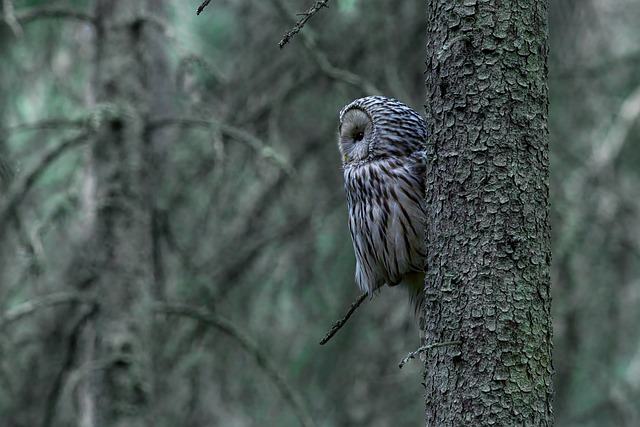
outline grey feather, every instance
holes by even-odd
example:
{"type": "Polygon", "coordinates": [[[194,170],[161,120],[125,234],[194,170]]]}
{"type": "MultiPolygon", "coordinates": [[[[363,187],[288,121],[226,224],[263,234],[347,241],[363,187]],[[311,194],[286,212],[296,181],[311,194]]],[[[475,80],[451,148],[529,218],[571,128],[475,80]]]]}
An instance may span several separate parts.
{"type": "Polygon", "coordinates": [[[363,291],[372,293],[385,284],[392,286],[400,284],[408,290],[413,310],[417,314],[422,311],[425,249],[424,226],[425,219],[424,204],[424,177],[426,165],[425,145],[426,141],[426,122],[416,111],[394,99],[377,96],[356,99],[340,111],[339,148],[342,155],[345,185],[349,214],[349,223],[356,259],[355,282],[363,291]]]}

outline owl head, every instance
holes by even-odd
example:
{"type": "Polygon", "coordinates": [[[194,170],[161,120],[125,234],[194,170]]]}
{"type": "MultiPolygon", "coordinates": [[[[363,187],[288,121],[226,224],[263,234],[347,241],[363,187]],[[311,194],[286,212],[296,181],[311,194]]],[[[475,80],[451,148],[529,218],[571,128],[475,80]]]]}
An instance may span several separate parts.
{"type": "Polygon", "coordinates": [[[409,156],[414,152],[424,150],[424,145],[426,141],[426,124],[424,120],[416,111],[404,104],[394,99],[380,96],[372,96],[358,99],[344,107],[340,113],[339,138],[338,143],[344,166],[354,165],[386,158],[400,158],[409,156]]]}

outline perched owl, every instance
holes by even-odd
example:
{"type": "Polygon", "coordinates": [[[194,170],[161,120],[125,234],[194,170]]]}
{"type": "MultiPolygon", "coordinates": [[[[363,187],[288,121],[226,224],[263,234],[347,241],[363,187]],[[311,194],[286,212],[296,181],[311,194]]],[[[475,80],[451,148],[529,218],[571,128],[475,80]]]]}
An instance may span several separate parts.
{"type": "Polygon", "coordinates": [[[424,192],[426,124],[423,118],[415,111],[397,100],[378,96],[370,96],[353,101],[341,110],[338,143],[343,162],[345,189],[348,203],[349,223],[356,259],[355,281],[362,290],[371,294],[385,284],[392,286],[400,284],[408,290],[414,314],[419,316],[424,301],[423,292],[425,247],[424,236],[424,192]]]}

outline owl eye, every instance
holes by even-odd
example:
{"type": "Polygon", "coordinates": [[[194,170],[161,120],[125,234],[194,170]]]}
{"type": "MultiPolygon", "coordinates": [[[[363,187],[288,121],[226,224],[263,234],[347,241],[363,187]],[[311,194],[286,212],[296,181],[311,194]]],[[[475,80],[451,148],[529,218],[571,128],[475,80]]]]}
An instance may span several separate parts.
{"type": "Polygon", "coordinates": [[[356,133],[355,132],[354,139],[356,141],[361,141],[364,137],[364,132],[360,131],[356,133]]]}

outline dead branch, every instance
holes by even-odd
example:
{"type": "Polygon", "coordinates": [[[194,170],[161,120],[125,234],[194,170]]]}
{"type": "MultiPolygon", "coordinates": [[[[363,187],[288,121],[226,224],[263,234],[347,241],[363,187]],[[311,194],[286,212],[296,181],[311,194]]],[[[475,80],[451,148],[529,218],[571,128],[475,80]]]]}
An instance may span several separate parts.
{"type": "Polygon", "coordinates": [[[153,310],[160,313],[171,315],[183,316],[192,318],[216,328],[230,337],[244,350],[255,358],[257,363],[272,380],[275,384],[282,395],[291,405],[303,426],[308,427],[314,427],[315,423],[299,397],[300,393],[296,392],[285,380],[283,375],[276,369],[275,365],[254,341],[248,336],[242,332],[229,320],[215,314],[207,309],[180,303],[174,303],[172,304],[158,304],[154,305],[153,310]]]}
{"type": "MultiPolygon", "coordinates": [[[[316,64],[321,71],[330,78],[339,81],[358,87],[364,93],[370,95],[381,94],[382,92],[374,85],[360,76],[349,71],[336,67],[329,61],[328,57],[320,48],[312,35],[302,31],[301,35],[304,48],[309,53],[316,64]]],[[[272,0],[273,4],[285,18],[293,18],[292,14],[282,0],[272,0]]]]}
{"type": "Polygon", "coordinates": [[[198,8],[197,11],[197,15],[199,15],[203,10],[210,2],[212,0],[204,0],[198,8]]]}
{"type": "MultiPolygon", "coordinates": [[[[94,17],[85,13],[64,8],[56,7],[36,7],[30,8],[21,9],[15,12],[14,13],[15,20],[23,25],[39,19],[66,19],[75,20],[95,25],[96,21],[94,17]]],[[[5,15],[4,19],[7,19],[5,15]]]]}
{"type": "Polygon", "coordinates": [[[320,346],[326,344],[337,332],[340,329],[344,326],[353,313],[361,304],[369,294],[365,292],[361,294],[355,302],[351,304],[351,305],[345,316],[341,319],[335,322],[330,330],[320,342],[320,346]]]}
{"type": "Polygon", "coordinates": [[[316,2],[312,7],[305,12],[301,14],[303,16],[296,23],[291,30],[287,31],[284,35],[279,44],[281,50],[287,42],[288,43],[291,38],[301,30],[309,19],[322,8],[326,7],[328,8],[327,4],[329,0],[316,1],[316,2]]]}
{"type": "Polygon", "coordinates": [[[33,313],[40,309],[65,304],[76,304],[80,303],[85,304],[93,304],[93,302],[79,293],[60,292],[62,293],[53,293],[42,297],[29,300],[14,307],[0,316],[0,328],[23,317],[33,313]]]}
{"type": "Polygon", "coordinates": [[[4,203],[0,204],[0,236],[2,236],[8,221],[12,216],[15,210],[22,202],[31,188],[42,174],[54,161],[68,150],[76,146],[86,142],[90,132],[83,132],[67,139],[60,144],[48,149],[34,167],[27,173],[15,181],[4,198],[4,203]]]}
{"type": "Polygon", "coordinates": [[[409,353],[405,358],[403,358],[399,365],[400,370],[406,363],[413,359],[418,355],[426,352],[429,350],[436,348],[448,346],[459,345],[463,343],[460,341],[450,341],[446,342],[424,345],[414,351],[409,353]]]}

